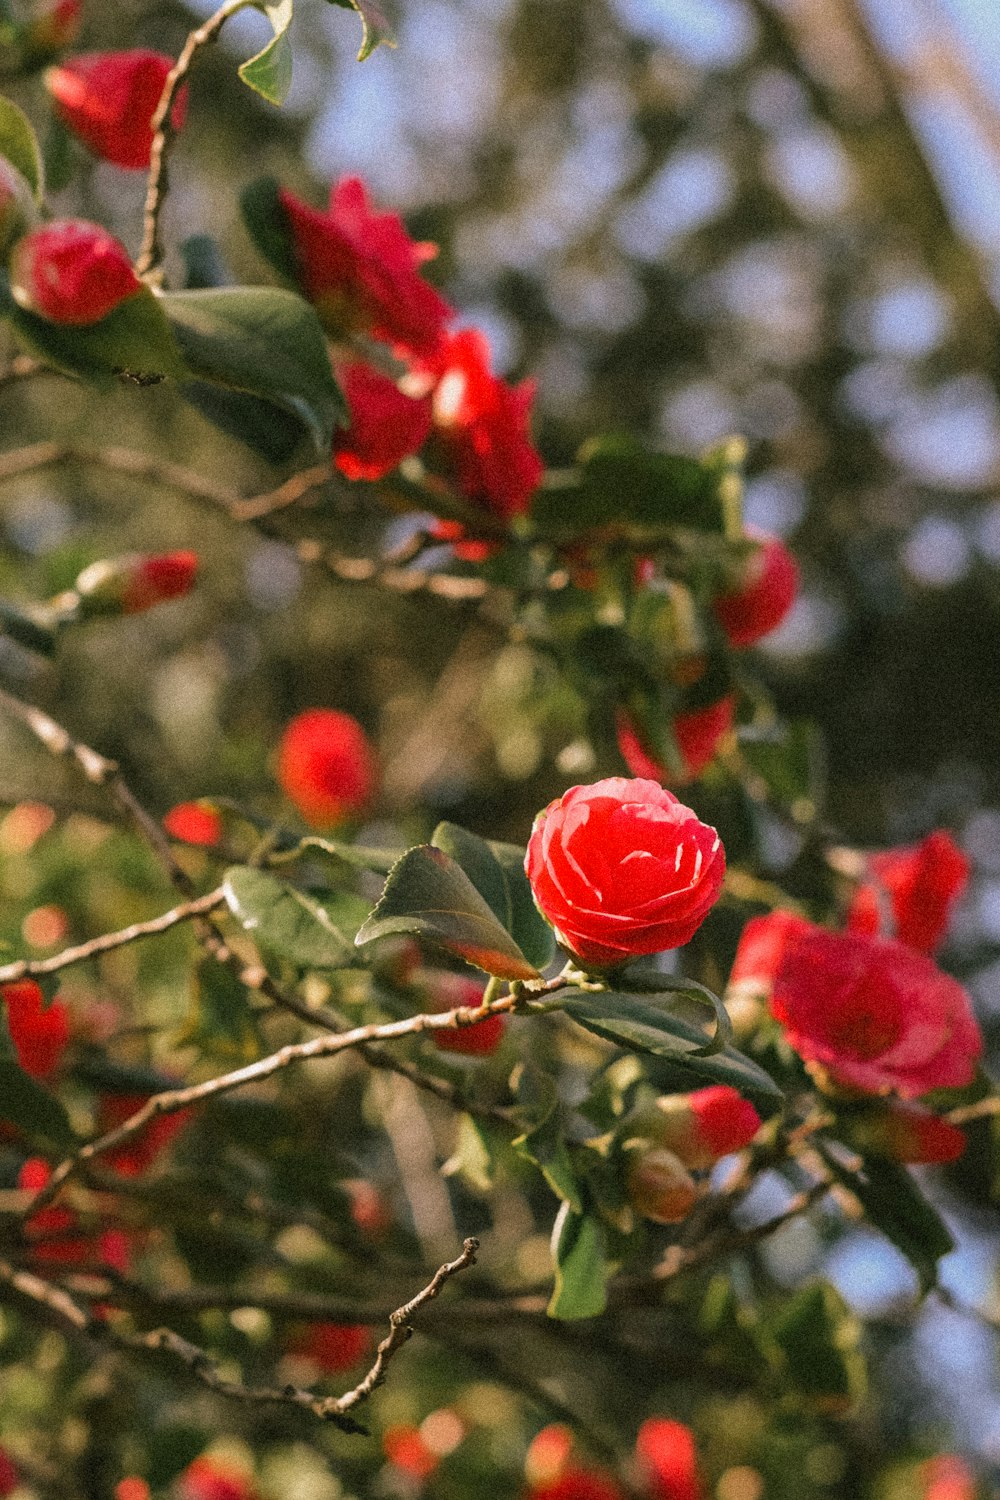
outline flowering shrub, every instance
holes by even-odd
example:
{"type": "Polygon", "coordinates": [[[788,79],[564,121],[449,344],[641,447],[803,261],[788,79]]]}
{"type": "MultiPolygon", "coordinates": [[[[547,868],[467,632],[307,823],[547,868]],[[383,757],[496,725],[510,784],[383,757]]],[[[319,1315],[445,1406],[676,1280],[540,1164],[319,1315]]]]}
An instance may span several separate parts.
{"type": "MultiPolygon", "coordinates": [[[[253,1500],[277,1494],[496,1495],[503,1500],[769,1500],[884,1491],[870,1474],[871,1420],[857,1426],[870,1350],[829,1269],[859,1223],[896,1246],[926,1297],[953,1243],[930,1167],[989,1202],[997,1164],[981,1150],[994,1099],[970,992],[935,960],[972,871],[962,846],[941,829],[914,845],[866,855],[845,845],[823,793],[813,730],[786,722],[745,651],[789,617],[801,585],[792,551],[744,517],[745,443],[732,438],[699,455],[655,451],[621,431],[576,445],[536,404],[553,361],[520,378],[470,313],[474,243],[419,240],[357,175],[339,177],[324,212],[268,176],[232,195],[166,194],[192,98],[208,104],[206,50],[243,4],[226,3],[175,48],[76,52],[79,4],[0,5],[0,69],[17,97],[0,101],[0,321],[8,344],[0,401],[38,379],[4,430],[0,485],[66,469],[86,500],[13,525],[0,605],[0,740],[0,803],[0,1363],[31,1369],[23,1395],[0,1407],[0,1441],[29,1421],[33,1443],[0,1450],[0,1493],[114,1495],[117,1500],[253,1500]],[[116,229],[59,213],[108,203],[102,163],[147,174],[144,206],[116,201],[116,229]],[[240,286],[203,221],[210,214],[234,236],[233,266],[262,254],[261,280],[240,286]],[[94,707],[122,696],[112,731],[94,707]],[[778,1266],[791,1224],[800,1249],[778,1266]]],[[[292,69],[291,0],[258,5],[271,36],[238,74],[269,106],[283,103],[292,69]]],[[[976,1482],[942,1455],[914,1471],[928,1496],[976,1482]]],[[[364,57],[390,36],[374,0],[336,0],[362,20],[364,57]]]]}

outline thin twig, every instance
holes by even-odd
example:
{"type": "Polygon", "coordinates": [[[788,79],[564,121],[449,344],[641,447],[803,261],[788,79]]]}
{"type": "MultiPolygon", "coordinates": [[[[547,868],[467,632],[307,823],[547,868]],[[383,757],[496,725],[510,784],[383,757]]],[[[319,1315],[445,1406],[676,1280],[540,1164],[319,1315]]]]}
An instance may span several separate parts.
{"type": "Polygon", "coordinates": [[[179,56],[166,78],[161,96],[150,122],[153,133],[147,191],[144,208],[144,228],[142,245],[136,263],[136,274],[147,277],[158,269],[163,253],[159,237],[159,219],[168,188],[167,160],[176,132],[172,117],[179,92],[199,51],[217,38],[227,19],[248,4],[251,0],[229,0],[189,35],[179,56]]]}
{"type": "Polygon", "coordinates": [[[795,1197],[783,1211],[757,1225],[741,1230],[734,1229],[727,1233],[710,1238],[693,1247],[672,1246],[652,1274],[655,1280],[662,1282],[731,1254],[736,1254],[770,1237],[805,1212],[832,1189],[833,1185],[829,1180],[821,1179],[795,1197]]]}
{"type": "Polygon", "coordinates": [[[31,977],[47,975],[130,944],[146,936],[158,935],[180,924],[211,911],[223,904],[225,899],[223,891],[219,888],[203,896],[183,903],[156,917],[136,923],[118,931],[101,935],[44,959],[36,960],[19,960],[0,967],[0,985],[31,977]]]}

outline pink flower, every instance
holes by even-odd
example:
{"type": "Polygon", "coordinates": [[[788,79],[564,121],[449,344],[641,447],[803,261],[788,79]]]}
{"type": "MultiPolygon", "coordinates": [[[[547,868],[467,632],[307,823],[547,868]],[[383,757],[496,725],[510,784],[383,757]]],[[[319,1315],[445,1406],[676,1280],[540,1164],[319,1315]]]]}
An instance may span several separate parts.
{"type": "MultiPolygon", "coordinates": [[[[149,168],[153,136],[151,122],[175,59],[144,48],[127,51],[81,54],[47,70],[44,79],[59,118],[95,156],[127,169],[144,170],[149,168]]],[[[174,102],[170,120],[175,130],[182,127],[186,111],[187,89],[182,87],[174,102]]]]}
{"type": "Polygon", "coordinates": [[[29,232],[15,245],[10,266],[12,294],[21,306],[56,324],[83,326],[97,322],[142,288],[124,247],[100,226],[80,220],[55,220],[29,232]]]}
{"type": "Polygon", "coordinates": [[[373,212],[363,182],[355,177],[345,177],[332,189],[328,213],[316,211],[283,188],[279,196],[290,229],[300,284],[332,333],[365,333],[411,355],[430,355],[436,349],[453,310],[418,273],[419,267],[436,254],[436,246],[411,240],[397,214],[373,212]]]}
{"type": "Polygon", "coordinates": [[[730,983],[769,996],[771,1012],[784,1026],[789,1042],[806,1062],[819,1066],[837,1083],[864,1093],[897,1093],[909,1099],[938,1088],[961,1087],[972,1081],[983,1043],[965,990],[924,955],[900,943],[861,934],[836,934],[786,912],[752,919],[744,929],[730,983]]]}
{"type": "Polygon", "coordinates": [[[870,855],[867,862],[871,878],[858,888],[848,913],[847,926],[851,932],[883,933],[925,953],[931,953],[942,943],[953,908],[967,885],[970,868],[968,860],[947,831],[936,830],[919,844],[870,855]]]}
{"type": "Polygon", "coordinates": [[[626,710],[620,708],[616,719],[618,748],[625,762],[634,775],[666,782],[679,779],[686,781],[695,780],[714,758],[720,742],[731,731],[735,710],[735,700],[731,694],[706,707],[689,710],[677,714],[673,721],[673,732],[684,766],[684,778],[674,778],[664,765],[653,756],[644,745],[634,723],[626,710]]]}
{"type": "Polygon", "coordinates": [[[789,612],[797,596],[799,585],[799,570],[793,555],[779,538],[748,527],[746,536],[759,543],[742,566],[736,588],[715,598],[712,608],[731,645],[738,648],[750,646],[776,628],[789,612]]]}
{"type": "Polygon", "coordinates": [[[525,381],[514,388],[491,373],[489,344],[484,334],[477,329],[465,329],[445,339],[428,368],[436,380],[433,396],[433,427],[457,486],[466,498],[506,521],[525,512],[544,471],[541,459],[532,443],[529,430],[530,412],[535,393],[534,381],[525,381]]]}
{"type": "Polygon", "coordinates": [[[373,751],[361,726],[351,715],[335,710],[318,708],[307,710],[295,717],[286,727],[278,749],[277,775],[280,786],[308,823],[318,827],[328,827],[362,811],[371,799],[377,778],[377,769],[373,751]]]}
{"type": "Polygon", "coordinates": [[[431,428],[430,398],[414,398],[403,393],[394,381],[357,361],[338,371],[350,413],[350,427],[334,431],[333,458],[336,468],[350,480],[378,480],[394,470],[404,458],[417,452],[426,440],[431,428]]]}
{"type": "Polygon", "coordinates": [[[668,791],[653,781],[611,778],[592,785],[574,787],[536,816],[524,863],[539,910],[555,928],[560,941],[586,965],[609,968],[637,956],[679,947],[688,942],[720,895],[726,858],[718,834],[668,791]]]}

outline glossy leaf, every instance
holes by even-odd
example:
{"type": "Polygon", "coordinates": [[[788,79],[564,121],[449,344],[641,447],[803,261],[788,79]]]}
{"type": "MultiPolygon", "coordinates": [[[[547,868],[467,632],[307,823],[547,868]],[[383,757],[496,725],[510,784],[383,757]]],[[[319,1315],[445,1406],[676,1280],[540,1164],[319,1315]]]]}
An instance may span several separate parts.
{"type": "Polygon", "coordinates": [[[161,301],[191,374],[211,383],[267,399],[294,415],[306,427],[318,452],[329,455],[334,428],[344,410],[341,396],[331,371],[325,338],[313,308],[295,293],[277,288],[255,287],[227,287],[165,294],[161,301]]]}
{"type": "Polygon", "coordinates": [[[365,61],[381,43],[395,47],[395,41],[392,30],[380,6],[373,0],[330,0],[335,4],[354,11],[360,16],[363,29],[361,46],[357,56],[358,61],[365,61]]]}
{"type": "Polygon", "coordinates": [[[443,851],[426,844],[407,851],[392,869],[375,911],[359,932],[355,942],[363,944],[385,936],[403,933],[423,938],[491,974],[508,979],[538,978],[538,972],[507,932],[461,867],[443,851]]]}
{"type": "Polygon", "coordinates": [[[475,1192],[487,1194],[493,1185],[493,1159],[488,1138],[481,1124],[473,1116],[463,1113],[458,1119],[454,1153],[441,1169],[445,1176],[459,1175],[475,1192]]]}
{"type": "Polygon", "coordinates": [[[555,938],[552,929],[537,910],[524,867],[524,850],[514,845],[484,840],[451,822],[441,822],[432,834],[432,844],[451,856],[463,869],[498,919],[515,940],[527,958],[540,970],[545,968],[555,956],[555,938]]]}
{"type": "Polygon", "coordinates": [[[47,625],[35,620],[28,614],[9,602],[0,600],[0,634],[9,638],[29,650],[48,656],[53,655],[56,647],[56,633],[47,625]]]}
{"type": "Polygon", "coordinates": [[[291,44],[287,34],[293,15],[293,0],[258,0],[256,7],[267,15],[274,33],[272,40],[258,53],[239,67],[238,72],[242,81],[273,105],[281,106],[286,99],[292,78],[293,60],[291,44]]]}
{"type": "Polygon", "coordinates": [[[599,1316],[606,1309],[606,1281],[605,1244],[603,1227],[593,1216],[574,1212],[569,1203],[564,1201],[555,1222],[552,1238],[552,1250],[555,1272],[555,1285],[547,1310],[550,1317],[567,1320],[599,1316]]]}
{"type": "Polygon", "coordinates": [[[875,1156],[862,1157],[859,1168],[845,1161],[837,1150],[828,1143],[819,1141],[819,1149],[830,1171],[860,1202],[869,1222],[898,1248],[915,1269],[922,1293],[930,1290],[937,1282],[939,1260],[956,1247],[951,1234],[935,1208],[924,1195],[911,1173],[901,1164],[875,1156]]]}
{"type": "Polygon", "coordinates": [[[44,195],[44,171],[41,151],[34,131],[27,117],[20,108],[5,96],[0,95],[0,156],[6,157],[25,179],[37,201],[41,202],[44,195]]]}
{"type": "Polygon", "coordinates": [[[177,1045],[194,1045],[210,1056],[226,1060],[230,1065],[254,1061],[260,1054],[257,1029],[245,987],[231,970],[210,957],[205,957],[197,966],[192,977],[192,1001],[190,1013],[177,1039],[177,1045]]]}
{"type": "Polygon", "coordinates": [[[565,1001],[561,1008],[584,1028],[629,1050],[651,1054],[668,1060],[679,1069],[700,1080],[733,1086],[771,1113],[782,1098],[781,1090],[760,1066],[729,1045],[714,1051],[706,1051],[706,1035],[697,1026],[651,1003],[648,996],[607,991],[595,994],[575,995],[565,1001]]]}
{"type": "Polygon", "coordinates": [[[279,183],[274,177],[266,176],[253,181],[241,192],[240,205],[244,222],[257,248],[274,269],[289,281],[295,283],[297,276],[292,237],[279,197],[279,183]]]}
{"type": "Polygon", "coordinates": [[[289,960],[302,969],[330,970],[353,963],[355,955],[349,942],[336,927],[323,907],[300,891],[270,874],[250,867],[240,866],[227,871],[223,884],[226,901],[234,916],[264,951],[289,960]]]}
{"type": "Polygon", "coordinates": [[[580,470],[566,485],[540,489],[533,500],[532,517],[541,533],[556,540],[572,540],[589,533],[606,538],[653,539],[676,527],[722,534],[725,528],[725,513],[720,493],[720,473],[690,457],[647,452],[634,438],[611,435],[591,442],[580,454],[580,470]]]}
{"type": "Polygon", "coordinates": [[[536,1115],[535,1124],[512,1142],[513,1148],[539,1169],[553,1192],[577,1214],[583,1214],[583,1205],[579,1184],[575,1175],[564,1133],[557,1091],[554,1080],[548,1075],[526,1064],[518,1084],[518,1101],[536,1115]]]}
{"type": "Polygon", "coordinates": [[[125,299],[103,319],[85,326],[69,326],[51,322],[22,308],[14,301],[6,275],[0,272],[0,316],[8,319],[18,336],[47,363],[63,371],[93,381],[123,376],[143,385],[165,378],[184,379],[189,373],[165,316],[161,301],[145,288],[125,299]]]}

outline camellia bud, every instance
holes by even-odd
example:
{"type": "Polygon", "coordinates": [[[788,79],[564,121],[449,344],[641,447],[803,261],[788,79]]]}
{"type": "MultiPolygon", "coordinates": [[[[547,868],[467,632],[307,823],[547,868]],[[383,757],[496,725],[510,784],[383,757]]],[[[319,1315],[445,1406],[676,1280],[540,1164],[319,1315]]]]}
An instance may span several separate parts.
{"type": "Polygon", "coordinates": [[[697,778],[713,759],[721,741],[731,731],[735,710],[735,701],[730,694],[703,708],[687,710],[676,715],[671,725],[684,768],[683,777],[676,777],[645,747],[630,716],[624,709],[619,710],[616,721],[618,747],[623,759],[634,776],[666,782],[689,781],[697,778]]]}
{"type": "Polygon", "coordinates": [[[675,1154],[686,1167],[693,1170],[706,1170],[724,1156],[743,1149],[755,1136],[762,1123],[757,1110],[732,1087],[722,1085],[705,1088],[692,1093],[660,1096],[653,1104],[631,1117],[625,1129],[675,1154]]]}
{"type": "Polygon", "coordinates": [[[685,1424],[666,1418],[653,1417],[643,1423],[637,1436],[636,1455],[645,1489],[651,1500],[701,1500],[704,1492],[701,1482],[693,1433],[685,1424]]]}
{"type": "Polygon", "coordinates": [[[16,1468],[5,1449],[0,1448],[0,1497],[10,1496],[17,1488],[19,1484],[19,1478],[16,1468]]]}
{"type": "Polygon", "coordinates": [[[373,1341],[371,1329],[367,1325],[322,1322],[312,1324],[291,1339],[288,1345],[289,1352],[310,1359],[323,1373],[334,1374],[353,1368],[371,1349],[373,1341]]]}
{"type": "Polygon", "coordinates": [[[371,799],[377,776],[374,754],[362,727],[351,715],[337,710],[319,708],[304,711],[288,724],[278,747],[277,778],[280,786],[308,823],[318,827],[328,827],[362,811],[371,799]]]}
{"type": "Polygon", "coordinates": [[[789,612],[798,593],[799,571],[794,557],[779,538],[748,528],[747,537],[758,544],[744,565],[738,587],[714,599],[713,610],[731,645],[738,648],[750,646],[777,627],[789,612]]]}
{"type": "Polygon", "coordinates": [[[29,184],[20,172],[4,157],[0,156],[0,256],[5,255],[16,239],[37,222],[37,210],[29,184]]]}
{"type": "Polygon", "coordinates": [[[77,579],[75,587],[81,601],[80,608],[84,617],[102,614],[130,614],[142,612],[158,604],[187,594],[194,585],[199,563],[198,555],[191,551],[178,551],[166,554],[145,555],[133,554],[97,562],[84,569],[77,579]]]}
{"type": "Polygon", "coordinates": [[[74,43],[81,29],[83,18],[83,0],[39,0],[19,37],[20,44],[27,58],[39,65],[58,55],[74,43]]]}
{"type": "Polygon", "coordinates": [[[681,1160],[672,1151],[661,1147],[645,1148],[636,1146],[627,1153],[626,1186],[628,1196],[633,1208],[644,1217],[661,1224],[673,1224],[685,1219],[698,1199],[699,1189],[681,1160]]]}
{"type": "Polygon", "coordinates": [[[12,295],[21,307],[57,324],[82,326],[98,322],[129,297],[140,291],[142,285],[136,276],[124,246],[99,225],[80,220],[55,220],[28,233],[16,244],[11,258],[10,273],[12,295]]]}
{"type": "MultiPolygon", "coordinates": [[[[82,54],[46,71],[45,82],[60,120],[98,157],[126,169],[144,170],[149,167],[153,136],[151,122],[174,62],[171,57],[142,48],[128,51],[82,54]]],[[[186,90],[180,89],[170,114],[173,129],[181,129],[186,111],[186,90]]]]}
{"type": "Polygon", "coordinates": [[[849,1125],[848,1140],[861,1151],[878,1154],[904,1164],[940,1164],[955,1160],[963,1154],[967,1143],[965,1134],[949,1121],[916,1103],[893,1100],[885,1106],[852,1120],[849,1125]]]}
{"type": "Polygon", "coordinates": [[[163,818],[163,827],[170,836],[182,842],[203,847],[212,847],[220,841],[223,831],[223,818],[218,809],[207,799],[176,804],[163,818]]]}

